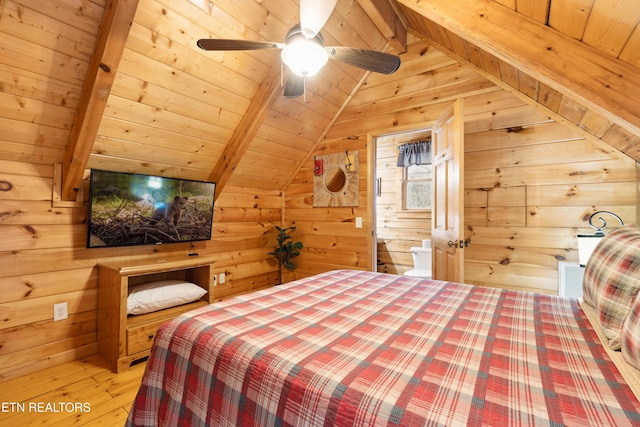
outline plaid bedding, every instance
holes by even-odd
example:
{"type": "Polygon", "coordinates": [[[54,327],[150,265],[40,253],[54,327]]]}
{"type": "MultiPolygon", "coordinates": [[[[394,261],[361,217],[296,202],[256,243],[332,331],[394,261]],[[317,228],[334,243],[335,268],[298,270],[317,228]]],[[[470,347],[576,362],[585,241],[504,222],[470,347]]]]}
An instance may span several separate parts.
{"type": "Polygon", "coordinates": [[[157,335],[140,390],[131,409],[127,425],[168,426],[365,426],[476,425],[499,426],[561,425],[590,426],[640,425],[640,403],[619,374],[575,299],[457,284],[360,271],[337,270],[198,309],[163,325],[157,335]]]}

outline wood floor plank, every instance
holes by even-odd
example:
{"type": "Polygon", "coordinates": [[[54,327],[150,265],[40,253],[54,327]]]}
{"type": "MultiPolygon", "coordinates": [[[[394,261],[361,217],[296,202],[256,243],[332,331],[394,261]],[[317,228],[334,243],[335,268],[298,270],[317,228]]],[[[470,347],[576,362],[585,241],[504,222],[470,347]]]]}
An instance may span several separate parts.
{"type": "Polygon", "coordinates": [[[140,384],[147,362],[136,364],[126,371],[119,374],[114,373],[106,362],[97,354],[82,359],[69,362],[31,374],[9,380],[0,384],[0,427],[6,426],[10,427],[32,425],[63,426],[123,426],[140,384]]]}
{"type": "Polygon", "coordinates": [[[128,407],[126,410],[123,408],[118,408],[101,416],[91,421],[91,426],[121,427],[124,425],[128,415],[128,407]]]}
{"type": "Polygon", "coordinates": [[[5,418],[4,416],[0,421],[9,423],[13,422],[17,425],[40,425],[68,419],[81,410],[91,410],[91,406],[88,402],[96,403],[110,399],[109,394],[104,390],[100,390],[98,384],[94,379],[89,377],[69,384],[43,394],[39,394],[21,401],[25,405],[23,409],[14,412],[5,418]]]}

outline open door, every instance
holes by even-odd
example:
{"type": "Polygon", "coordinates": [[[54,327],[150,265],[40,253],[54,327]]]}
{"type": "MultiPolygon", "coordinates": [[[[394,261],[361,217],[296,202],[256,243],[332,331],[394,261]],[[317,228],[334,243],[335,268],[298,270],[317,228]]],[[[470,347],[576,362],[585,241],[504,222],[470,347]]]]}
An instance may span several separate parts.
{"type": "Polygon", "coordinates": [[[469,243],[464,241],[464,193],[463,189],[464,179],[464,163],[463,142],[464,136],[463,109],[462,99],[459,99],[438,119],[434,126],[432,136],[433,170],[432,242],[433,250],[433,278],[438,280],[464,282],[464,260],[463,249],[469,243]]]}

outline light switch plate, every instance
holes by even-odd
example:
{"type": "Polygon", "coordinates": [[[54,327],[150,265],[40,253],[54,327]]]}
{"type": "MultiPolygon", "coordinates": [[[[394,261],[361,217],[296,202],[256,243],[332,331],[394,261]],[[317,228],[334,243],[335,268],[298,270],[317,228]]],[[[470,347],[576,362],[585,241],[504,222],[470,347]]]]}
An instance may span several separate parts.
{"type": "Polygon", "coordinates": [[[362,228],[363,226],[363,221],[362,217],[356,217],[355,220],[355,227],[358,228],[362,228]]]}

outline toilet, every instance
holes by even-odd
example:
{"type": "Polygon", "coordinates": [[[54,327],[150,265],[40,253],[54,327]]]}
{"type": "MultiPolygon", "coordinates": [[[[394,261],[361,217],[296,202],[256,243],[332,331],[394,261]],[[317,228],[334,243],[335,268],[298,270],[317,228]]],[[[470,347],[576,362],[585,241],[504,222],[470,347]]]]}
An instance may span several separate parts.
{"type": "Polygon", "coordinates": [[[422,247],[412,247],[410,248],[413,260],[414,268],[404,273],[404,275],[413,277],[428,278],[432,278],[432,253],[431,242],[428,238],[422,241],[422,247]]]}

